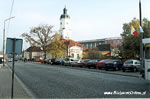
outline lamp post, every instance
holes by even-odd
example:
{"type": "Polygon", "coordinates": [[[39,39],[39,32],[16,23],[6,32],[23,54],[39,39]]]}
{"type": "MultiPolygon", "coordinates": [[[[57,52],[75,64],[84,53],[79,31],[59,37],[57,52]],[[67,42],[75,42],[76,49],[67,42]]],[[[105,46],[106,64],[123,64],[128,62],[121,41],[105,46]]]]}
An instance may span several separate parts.
{"type": "MultiPolygon", "coordinates": [[[[144,53],[142,52],[144,52],[143,48],[143,44],[142,39],[145,37],[143,35],[145,34],[141,33],[140,34],[140,58],[142,67],[146,68],[144,66],[144,53]]],[[[140,25],[142,28],[142,11],[141,4],[141,0],[139,0],[139,19],[140,25]]]]}
{"type": "Polygon", "coordinates": [[[4,60],[5,58],[5,25],[6,21],[10,20],[11,19],[16,17],[10,17],[6,19],[5,18],[4,23],[3,36],[3,66],[5,66],[4,60]]]}

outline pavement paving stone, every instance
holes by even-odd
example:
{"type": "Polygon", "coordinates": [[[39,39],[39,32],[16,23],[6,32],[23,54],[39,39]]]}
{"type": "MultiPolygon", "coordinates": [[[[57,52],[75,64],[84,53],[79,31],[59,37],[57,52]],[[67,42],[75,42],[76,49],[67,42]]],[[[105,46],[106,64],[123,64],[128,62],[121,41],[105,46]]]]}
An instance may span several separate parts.
{"type": "MultiPolygon", "coordinates": [[[[11,73],[8,68],[8,66],[2,67],[4,66],[0,66],[1,67],[0,70],[0,98],[10,98],[11,96],[11,73]]],[[[15,77],[14,82],[14,98],[20,98],[18,99],[23,98],[31,98],[31,95],[30,97],[21,85],[17,80],[15,77]]]]}

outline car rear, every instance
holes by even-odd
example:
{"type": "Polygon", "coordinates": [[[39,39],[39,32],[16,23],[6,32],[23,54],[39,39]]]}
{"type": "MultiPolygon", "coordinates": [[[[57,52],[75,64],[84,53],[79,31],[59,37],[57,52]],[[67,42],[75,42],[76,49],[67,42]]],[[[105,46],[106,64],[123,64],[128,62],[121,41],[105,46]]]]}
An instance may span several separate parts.
{"type": "Polygon", "coordinates": [[[106,60],[101,60],[97,62],[97,68],[101,69],[104,68],[106,62],[109,61],[108,59],[106,60]]]}
{"type": "Polygon", "coordinates": [[[89,61],[87,65],[88,68],[92,68],[90,67],[96,68],[96,65],[98,61],[96,60],[89,60],[89,61]]]}
{"type": "Polygon", "coordinates": [[[124,72],[127,70],[133,71],[134,73],[134,71],[138,71],[140,67],[140,61],[136,60],[128,60],[126,61],[125,61],[123,65],[122,70],[124,72]]]}
{"type": "Polygon", "coordinates": [[[115,60],[111,60],[105,63],[105,69],[106,71],[110,69],[112,69],[116,71],[121,69],[122,68],[122,64],[121,60],[117,60],[119,59],[115,60]]]}

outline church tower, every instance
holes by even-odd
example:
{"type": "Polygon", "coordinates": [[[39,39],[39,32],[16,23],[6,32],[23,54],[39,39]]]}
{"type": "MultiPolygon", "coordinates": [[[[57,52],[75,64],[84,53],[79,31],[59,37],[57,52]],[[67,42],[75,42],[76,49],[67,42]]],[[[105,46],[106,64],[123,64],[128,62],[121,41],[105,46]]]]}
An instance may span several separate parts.
{"type": "Polygon", "coordinates": [[[71,30],[70,21],[70,17],[67,13],[67,11],[66,6],[63,10],[63,13],[60,17],[60,30],[59,31],[62,36],[62,39],[66,39],[67,40],[71,39],[71,30]]]}

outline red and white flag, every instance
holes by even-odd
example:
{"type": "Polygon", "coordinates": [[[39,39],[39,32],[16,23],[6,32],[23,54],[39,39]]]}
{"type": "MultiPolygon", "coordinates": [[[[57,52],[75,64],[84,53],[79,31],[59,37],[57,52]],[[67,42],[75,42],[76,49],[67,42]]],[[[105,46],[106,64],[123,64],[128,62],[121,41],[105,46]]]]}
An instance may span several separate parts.
{"type": "Polygon", "coordinates": [[[131,26],[131,33],[133,36],[137,36],[138,34],[138,32],[133,28],[135,27],[131,26]]]}

